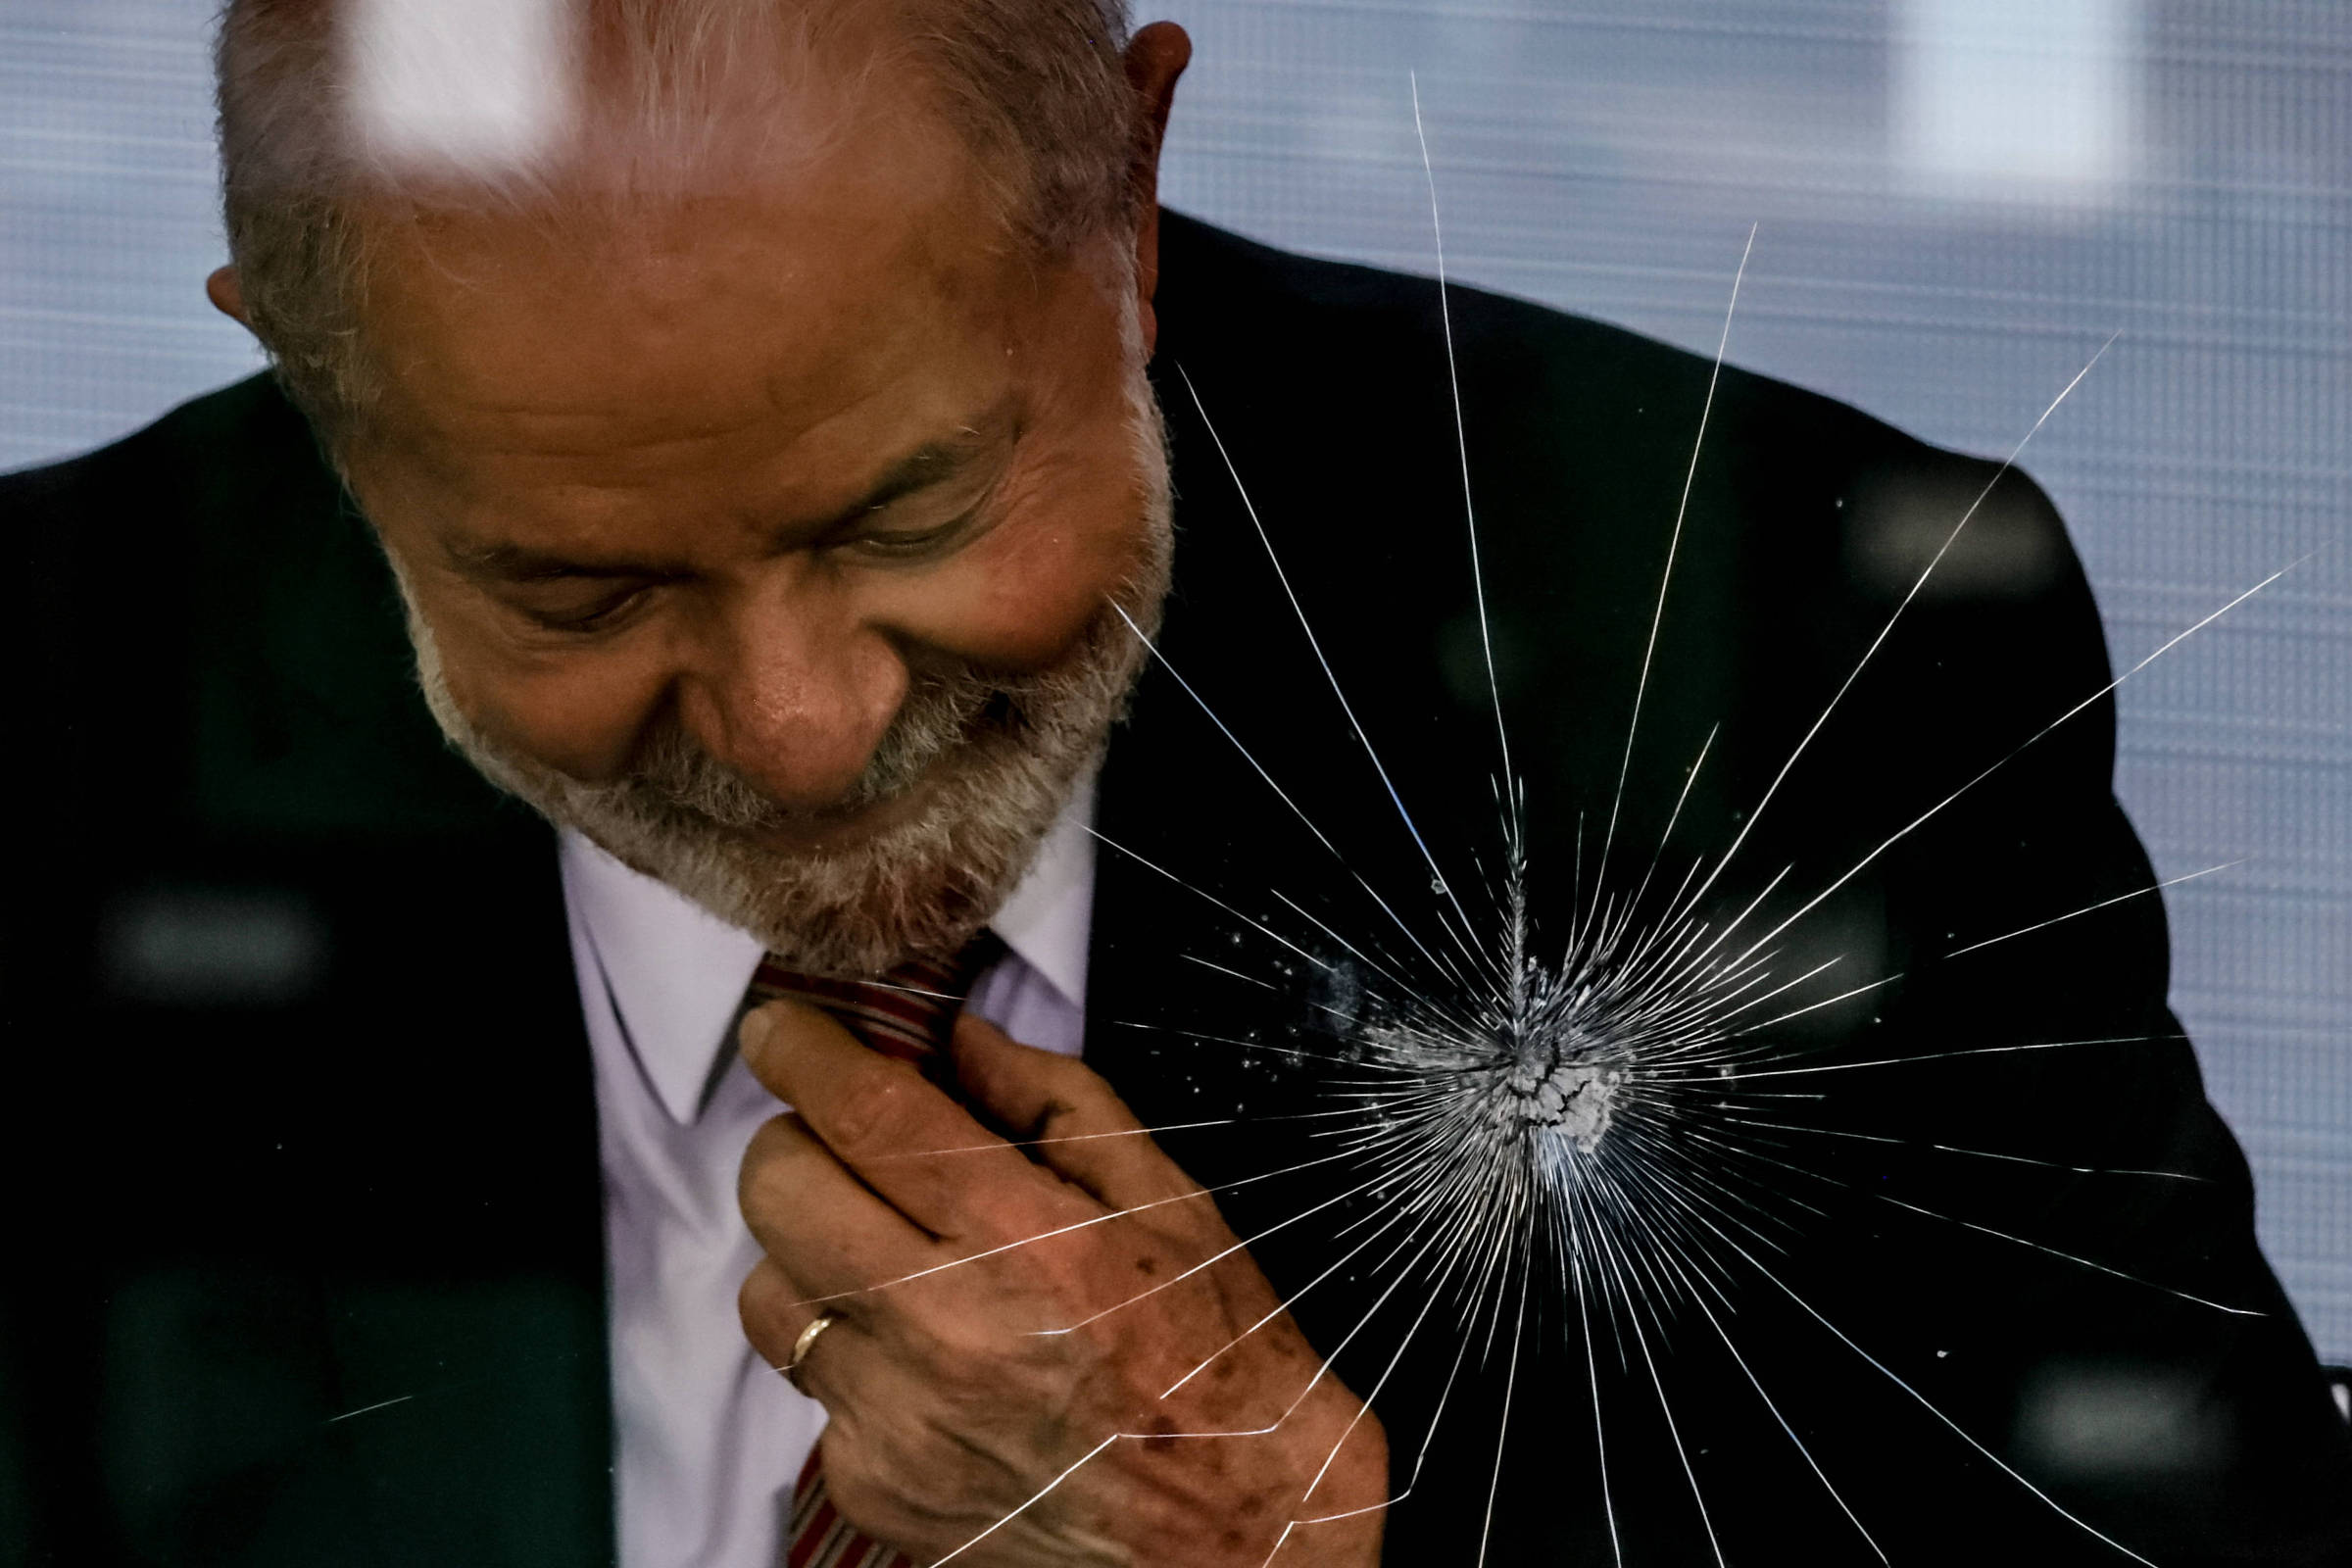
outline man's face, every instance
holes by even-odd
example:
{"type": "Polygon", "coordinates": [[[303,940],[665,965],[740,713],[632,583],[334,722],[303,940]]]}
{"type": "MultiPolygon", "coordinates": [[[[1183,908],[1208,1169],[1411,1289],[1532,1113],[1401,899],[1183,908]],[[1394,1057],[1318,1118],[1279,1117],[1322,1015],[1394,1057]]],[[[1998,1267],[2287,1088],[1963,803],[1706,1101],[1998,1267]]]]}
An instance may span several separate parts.
{"type": "Polygon", "coordinates": [[[446,729],[496,779],[812,968],[869,970],[966,939],[1002,900],[1109,726],[1143,652],[1112,605],[1149,625],[1166,582],[1166,474],[1122,257],[1041,263],[983,212],[957,145],[915,117],[858,126],[755,187],[603,220],[453,216],[400,227],[370,273],[368,331],[387,387],[341,458],[409,592],[426,688],[446,729]]]}

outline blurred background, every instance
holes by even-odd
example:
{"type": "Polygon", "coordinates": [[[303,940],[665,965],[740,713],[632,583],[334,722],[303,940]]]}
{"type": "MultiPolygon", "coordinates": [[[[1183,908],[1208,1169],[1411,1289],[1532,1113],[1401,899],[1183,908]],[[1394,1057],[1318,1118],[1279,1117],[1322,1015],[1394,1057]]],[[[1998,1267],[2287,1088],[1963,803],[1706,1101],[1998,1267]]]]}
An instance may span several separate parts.
{"type": "MultiPolygon", "coordinates": [[[[2119,789],[2167,878],[2243,858],[2242,865],[2167,891],[2175,937],[2174,1004],[2195,1038],[2210,1089],[2257,1167],[2261,1235],[2326,1359],[2352,1362],[2352,7],[2341,0],[1165,0],[1139,13],[1183,22],[1199,47],[1174,122],[1163,191],[1169,204],[1280,245],[1427,272],[1435,262],[1406,73],[1418,71],[1453,274],[1712,352],[1741,243],[1759,225],[1731,352],[1738,362],[1847,400],[1940,444],[2000,456],[2111,333],[2121,338],[2026,457],[2066,514],[2096,587],[2119,668],[2289,562],[2294,573],[2124,687],[2119,789]]],[[[96,445],[259,365],[247,339],[204,305],[200,280],[219,261],[207,55],[212,0],[9,0],[0,13],[0,469],[96,445]]]]}

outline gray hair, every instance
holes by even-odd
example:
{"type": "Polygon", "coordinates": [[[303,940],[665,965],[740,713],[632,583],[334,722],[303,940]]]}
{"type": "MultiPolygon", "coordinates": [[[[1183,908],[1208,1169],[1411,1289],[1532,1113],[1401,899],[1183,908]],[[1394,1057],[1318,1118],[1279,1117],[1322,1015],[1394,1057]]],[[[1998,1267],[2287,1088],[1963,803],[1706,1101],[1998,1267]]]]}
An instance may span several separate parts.
{"type": "MultiPolygon", "coordinates": [[[[660,201],[743,152],[760,128],[748,121],[789,94],[792,69],[844,29],[871,24],[928,92],[932,108],[960,138],[1011,235],[1056,257],[1102,233],[1130,233],[1139,214],[1131,169],[1142,132],[1141,112],[1123,72],[1127,0],[544,0],[573,26],[583,138],[618,160],[603,171],[603,197],[660,201]]],[[[519,212],[580,195],[558,155],[502,171],[464,170],[462,179],[406,180],[355,133],[347,32],[357,0],[228,0],[220,24],[217,64],[225,229],[247,316],[289,394],[331,443],[351,428],[370,400],[374,376],[362,326],[370,241],[361,203],[503,204],[519,212]]]]}

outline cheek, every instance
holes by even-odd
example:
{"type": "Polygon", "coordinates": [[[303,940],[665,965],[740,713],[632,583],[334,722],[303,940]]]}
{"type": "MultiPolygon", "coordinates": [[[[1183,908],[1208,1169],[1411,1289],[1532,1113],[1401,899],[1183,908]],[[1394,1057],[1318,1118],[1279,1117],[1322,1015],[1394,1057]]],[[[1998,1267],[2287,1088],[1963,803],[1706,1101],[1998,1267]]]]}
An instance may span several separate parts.
{"type": "Polygon", "coordinates": [[[993,667],[1025,671],[1047,668],[1067,654],[1145,562],[1147,539],[1144,489],[1135,468],[1134,445],[1122,419],[1099,418],[1072,430],[1065,440],[1032,456],[1006,486],[1004,522],[940,572],[934,605],[942,613],[932,640],[962,657],[993,667]]]}
{"type": "Polygon", "coordinates": [[[1005,524],[958,563],[963,606],[954,651],[989,666],[1018,670],[1038,670],[1055,663],[1091,626],[1138,564],[1143,530],[1139,514],[1113,511],[1095,516],[1046,514],[1005,524]]]}
{"type": "Polygon", "coordinates": [[[446,680],[458,707],[475,726],[501,746],[585,783],[605,783],[622,775],[667,686],[666,662],[624,643],[608,650],[567,650],[560,655],[515,648],[508,637],[485,625],[477,613],[435,614],[428,602],[446,680]]]}
{"type": "Polygon", "coordinates": [[[1014,625],[1025,619],[1033,629],[1029,650],[1038,662],[1047,662],[1066,650],[1103,612],[1106,604],[1135,566],[1137,525],[1131,518],[1088,528],[1039,529],[1035,535],[1010,543],[1000,569],[992,574],[988,604],[995,615],[1014,625]]]}

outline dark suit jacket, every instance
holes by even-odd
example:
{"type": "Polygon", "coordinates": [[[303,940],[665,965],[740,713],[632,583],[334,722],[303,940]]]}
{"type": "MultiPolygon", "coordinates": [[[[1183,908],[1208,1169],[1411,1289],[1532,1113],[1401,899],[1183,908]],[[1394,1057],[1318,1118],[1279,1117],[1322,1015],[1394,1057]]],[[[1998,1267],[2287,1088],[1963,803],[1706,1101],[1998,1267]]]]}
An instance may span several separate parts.
{"type": "MultiPolygon", "coordinates": [[[[0,1562],[567,1564],[611,1559],[609,1445],[595,1111],[548,830],[445,750],[416,698],[395,597],[372,543],[273,385],[259,377],[191,404],[110,449],[0,484],[17,588],[10,628],[24,796],[6,930],[8,1283],[0,1295],[0,1562]]],[[[2100,701],[1900,840],[1776,945],[1775,983],[1840,955],[1837,986],[1904,977],[1767,1034],[1773,1062],[1854,1071],[1726,1082],[1721,1118],[1620,1158],[1645,1193],[1606,1238],[1613,1287],[1579,1298],[1541,1246],[1471,1288],[1361,1241],[1405,1200],[1373,1191],[1256,1249],[1352,1388],[1379,1386],[1399,1486],[1391,1561],[1602,1562],[1706,1560],[1871,1560],[1863,1530],[1899,1560],[2127,1561],[2058,1508],[2165,1563],[2346,1561],[2352,1459],[2304,1340],[2253,1244],[2249,1180],[2168,1013],[2162,906],[2148,897],[1947,963],[1949,949],[2147,886],[2147,863],[2109,791],[2113,712],[2100,701]],[[2111,1038],[2114,1044],[1986,1054],[1983,1047],[2111,1038]]],[[[1326,681],[1177,368],[1198,387],[1362,728],[1446,877],[1472,891],[1496,869],[1494,726],[1432,284],[1278,254],[1170,216],[1156,374],[1172,427],[1182,536],[1167,659],[1348,858],[1331,857],[1162,667],[1146,676],[1102,783],[1098,875],[1088,1054],[1153,1123],[1246,1117],[1166,1140],[1250,1236],[1365,1175],[1350,1164],[1248,1181],[1327,1152],[1337,1012],[1378,1007],[1377,956],[1441,987],[1364,884],[1439,944],[1431,872],[1326,681]]],[[[1628,718],[1709,367],[1603,325],[1459,290],[1455,324],[1499,697],[1526,801],[1532,896],[1543,942],[1563,943],[1617,801],[1611,886],[1720,854],[1989,471],[1797,389],[1725,371],[1621,797],[1628,718]],[[1660,835],[1710,734],[1670,843],[1660,835]]],[[[2089,593],[2046,501],[2008,477],[1809,748],[1709,905],[1719,920],[1789,867],[1764,910],[1784,912],[2108,678],[2089,593]]]]}

